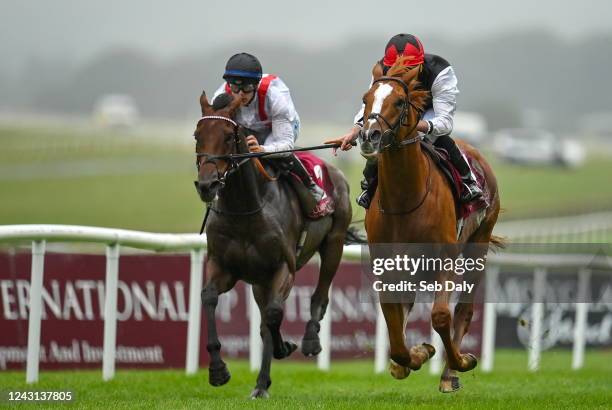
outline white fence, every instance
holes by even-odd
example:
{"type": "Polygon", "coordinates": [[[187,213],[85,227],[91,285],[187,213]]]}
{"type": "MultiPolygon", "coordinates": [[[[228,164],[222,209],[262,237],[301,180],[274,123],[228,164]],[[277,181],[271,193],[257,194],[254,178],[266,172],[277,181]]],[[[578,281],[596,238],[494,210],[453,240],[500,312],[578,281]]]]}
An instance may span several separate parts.
{"type": "Polygon", "coordinates": [[[500,222],[496,224],[495,229],[496,234],[509,238],[515,243],[533,243],[572,242],[576,241],[596,243],[609,241],[610,233],[612,230],[612,212],[599,212],[586,214],[550,218],[527,219],[512,221],[500,222]]]}
{"type": "MultiPolygon", "coordinates": [[[[205,237],[194,234],[162,234],[103,228],[57,225],[0,225],[0,242],[14,243],[32,240],[32,262],[29,301],[29,310],[26,383],[38,382],[42,295],[45,246],[46,242],[89,242],[106,244],[106,275],[104,311],[103,381],[114,378],[117,316],[118,264],[121,246],[159,251],[189,251],[191,255],[186,370],[186,374],[193,374],[198,370],[201,308],[200,293],[202,285],[204,252],[206,245],[205,237]]],[[[533,269],[535,302],[532,309],[530,347],[528,368],[533,371],[538,370],[541,353],[541,333],[543,317],[543,303],[537,301],[543,299],[546,282],[547,270],[556,267],[579,267],[579,300],[585,300],[590,286],[590,270],[582,268],[588,264],[591,268],[608,267],[609,263],[605,257],[594,260],[592,255],[579,256],[499,254],[488,257],[486,300],[494,300],[495,284],[500,267],[506,265],[516,265],[533,269]]],[[[481,363],[483,371],[492,371],[494,362],[496,313],[495,302],[485,303],[481,363]]],[[[572,369],[583,367],[588,309],[588,303],[576,303],[572,369]]],[[[388,363],[388,335],[382,312],[379,306],[376,325],[375,372],[383,372],[388,363]]],[[[259,333],[259,313],[252,299],[249,304],[251,322],[250,327],[250,361],[252,370],[259,366],[261,354],[261,343],[259,333]]],[[[329,313],[322,323],[320,335],[323,350],[318,358],[318,367],[324,371],[330,368],[331,319],[329,313]]],[[[432,373],[438,373],[441,369],[442,354],[436,354],[429,367],[432,373]]],[[[344,255],[358,257],[362,254],[360,245],[345,246],[344,255]]],[[[432,331],[432,340],[438,351],[442,350],[439,337],[432,331]]]]}

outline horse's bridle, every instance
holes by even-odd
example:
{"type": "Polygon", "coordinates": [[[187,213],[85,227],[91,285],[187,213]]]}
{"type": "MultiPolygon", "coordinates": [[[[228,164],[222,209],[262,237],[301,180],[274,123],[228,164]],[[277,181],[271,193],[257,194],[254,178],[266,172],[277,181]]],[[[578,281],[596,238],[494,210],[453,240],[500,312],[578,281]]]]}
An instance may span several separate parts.
{"type": "MultiPolygon", "coordinates": [[[[411,107],[420,114],[424,111],[412,103],[409,98],[409,87],[402,79],[395,77],[383,76],[373,81],[373,84],[383,81],[390,81],[397,82],[403,89],[406,95],[402,105],[402,110],[398,119],[395,124],[391,125],[387,119],[379,113],[371,113],[367,118],[376,120],[382,130],[381,119],[388,128],[383,133],[381,137],[379,152],[389,148],[396,149],[402,148],[422,140],[418,134],[411,138],[405,139],[401,141],[397,142],[397,133],[402,126],[408,125],[404,122],[408,113],[408,107],[411,107]],[[391,140],[385,144],[385,138],[391,140]]],[[[393,215],[409,214],[419,208],[424,202],[430,190],[431,182],[431,164],[428,158],[428,173],[425,192],[423,196],[415,206],[407,210],[391,211],[393,210],[384,210],[379,201],[379,209],[381,213],[393,215]]],[[[418,124],[417,120],[407,135],[411,135],[415,131],[418,124]]]]}
{"type": "MultiPolygon", "coordinates": [[[[231,174],[247,161],[246,159],[239,162],[234,159],[231,154],[218,155],[214,155],[206,153],[196,153],[196,165],[198,172],[201,166],[208,163],[212,163],[215,167],[217,171],[217,182],[221,183],[221,187],[225,186],[227,176],[231,174]],[[225,160],[229,162],[229,165],[223,174],[220,173],[217,163],[218,160],[225,160]],[[202,163],[199,159],[205,156],[205,159],[202,163]]],[[[205,120],[221,120],[230,123],[233,127],[233,133],[234,145],[237,149],[240,142],[239,132],[240,128],[239,124],[230,118],[222,116],[212,115],[202,116],[198,122],[205,120]]]]}
{"type": "MultiPolygon", "coordinates": [[[[408,108],[409,106],[416,110],[417,112],[422,113],[422,109],[414,105],[409,98],[409,87],[402,79],[395,77],[383,76],[373,81],[372,85],[378,82],[385,81],[391,81],[396,82],[401,85],[405,92],[406,96],[403,100],[402,109],[399,117],[393,126],[381,113],[370,113],[367,119],[374,119],[379,125],[382,130],[383,126],[382,121],[387,126],[381,137],[379,153],[389,148],[400,148],[417,142],[421,140],[421,136],[417,136],[397,142],[397,133],[402,126],[408,126],[405,122],[408,112],[408,108]]],[[[418,124],[417,120],[414,126],[407,135],[411,135],[415,130],[418,124]]]]}
{"type": "MultiPolygon", "coordinates": [[[[206,153],[196,153],[196,166],[199,172],[201,165],[208,163],[213,163],[217,171],[217,181],[220,185],[220,189],[224,188],[226,183],[227,177],[232,173],[238,170],[240,166],[252,159],[248,157],[240,159],[235,157],[241,154],[235,153],[218,155],[214,155],[206,153]],[[224,160],[229,162],[227,169],[221,174],[217,165],[217,160],[224,160]],[[201,157],[205,157],[205,161],[199,162],[201,157]]],[[[204,231],[209,212],[211,210],[217,213],[238,216],[246,216],[255,214],[259,212],[263,209],[265,202],[261,202],[255,209],[243,212],[233,212],[212,207],[212,203],[207,203],[206,211],[201,228],[200,235],[204,231]]],[[[240,142],[240,134],[241,126],[230,118],[221,116],[211,115],[201,117],[198,123],[203,120],[220,120],[228,122],[233,126],[233,131],[234,147],[238,149],[240,142]]],[[[267,178],[272,181],[276,179],[269,177],[267,178]]]]}

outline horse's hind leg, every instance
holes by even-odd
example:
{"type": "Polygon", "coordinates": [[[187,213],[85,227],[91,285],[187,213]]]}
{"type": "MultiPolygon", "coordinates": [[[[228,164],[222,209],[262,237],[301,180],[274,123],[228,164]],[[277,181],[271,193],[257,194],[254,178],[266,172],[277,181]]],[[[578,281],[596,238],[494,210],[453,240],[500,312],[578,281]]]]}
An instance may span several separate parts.
{"type": "MultiPolygon", "coordinates": [[[[458,302],[455,307],[453,322],[453,344],[459,351],[463,337],[468,333],[472,319],[474,308],[474,298],[484,274],[482,271],[474,270],[465,274],[463,280],[465,280],[474,286],[472,292],[463,292],[460,297],[458,302]]],[[[484,242],[472,243],[468,243],[463,252],[464,259],[470,259],[475,261],[480,258],[485,258],[488,250],[488,246],[487,242],[491,234],[491,229],[483,225],[470,239],[477,241],[485,240],[484,242]]],[[[447,364],[445,367],[440,379],[439,390],[444,393],[453,392],[461,388],[458,375],[456,370],[451,370],[447,364]]]]}
{"type": "MultiPolygon", "coordinates": [[[[451,333],[452,319],[449,307],[449,301],[451,292],[446,290],[442,290],[435,293],[435,298],[431,313],[432,325],[434,329],[440,336],[445,348],[447,360],[447,367],[452,370],[457,370],[461,372],[472,370],[477,364],[476,358],[470,354],[461,354],[458,346],[455,345],[451,337],[451,333]]],[[[447,272],[442,272],[437,277],[437,283],[442,284],[451,277],[447,272]]]]}
{"type": "MultiPolygon", "coordinates": [[[[271,384],[270,372],[271,368],[271,362],[273,351],[273,343],[271,333],[267,325],[264,320],[261,321],[260,333],[263,341],[263,349],[261,365],[255,388],[252,392],[250,397],[253,399],[260,398],[268,398],[269,396],[268,390],[271,384]]],[[[266,289],[259,285],[253,285],[253,294],[259,308],[262,319],[265,319],[265,309],[268,303],[268,294],[266,289]]]]}
{"type": "MultiPolygon", "coordinates": [[[[468,332],[473,315],[474,305],[474,295],[483,275],[479,271],[478,273],[466,274],[463,279],[474,285],[473,292],[461,292],[460,300],[455,307],[453,321],[453,332],[452,343],[459,352],[464,335],[468,332]]],[[[440,392],[446,393],[453,392],[461,388],[458,375],[456,370],[451,370],[447,364],[446,364],[440,380],[439,388],[440,392]]],[[[474,359],[474,367],[475,365],[475,357],[474,359]]]]}
{"type": "Polygon", "coordinates": [[[221,346],[217,333],[216,324],[215,312],[218,301],[218,296],[232,288],[236,281],[227,273],[221,270],[213,260],[209,258],[206,265],[206,270],[208,277],[201,294],[202,301],[206,315],[208,332],[207,349],[210,355],[209,372],[209,383],[214,386],[220,386],[226,384],[230,379],[230,374],[226,365],[221,358],[220,352],[221,346]]]}
{"type": "Polygon", "coordinates": [[[294,273],[290,271],[286,263],[284,263],[275,274],[268,290],[268,302],[264,310],[262,317],[266,324],[270,332],[273,344],[273,358],[280,359],[287,357],[297,349],[297,345],[294,342],[284,341],[281,335],[280,329],[284,314],[283,304],[289,294],[294,282],[294,273]]]}
{"type": "Polygon", "coordinates": [[[345,232],[334,232],[332,231],[324,240],[319,249],[320,259],[321,262],[318,281],[316,288],[311,298],[310,310],[311,318],[307,323],[304,336],[302,342],[302,353],[306,356],[314,356],[320,353],[321,347],[318,333],[320,329],[320,322],[323,318],[325,314],[329,300],[329,290],[341,260],[343,250],[344,238],[345,232]]]}

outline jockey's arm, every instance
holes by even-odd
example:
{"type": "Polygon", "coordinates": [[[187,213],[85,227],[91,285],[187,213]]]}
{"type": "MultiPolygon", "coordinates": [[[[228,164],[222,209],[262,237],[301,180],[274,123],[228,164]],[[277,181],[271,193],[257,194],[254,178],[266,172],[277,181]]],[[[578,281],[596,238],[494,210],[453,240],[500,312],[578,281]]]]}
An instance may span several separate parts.
{"type": "MultiPolygon", "coordinates": [[[[268,96],[270,105],[269,110],[271,121],[271,132],[264,142],[262,147],[265,152],[273,152],[293,149],[295,140],[299,132],[299,117],[293,103],[288,89],[276,90],[271,89],[268,96]]],[[[283,153],[285,154],[272,155],[269,157],[282,157],[290,155],[290,153],[283,153]]]]}
{"type": "Polygon", "coordinates": [[[459,92],[457,85],[457,79],[455,74],[453,68],[449,66],[440,73],[433,82],[431,90],[433,110],[433,117],[429,118],[428,121],[420,120],[417,126],[417,130],[426,134],[429,132],[430,139],[434,141],[441,135],[449,135],[453,129],[453,120],[456,107],[456,96],[459,92]]]}
{"type": "MultiPolygon", "coordinates": [[[[265,142],[262,146],[263,151],[268,152],[273,152],[294,149],[294,129],[291,121],[284,119],[272,119],[272,133],[266,138],[265,142]]],[[[281,157],[290,155],[290,153],[285,153],[283,154],[271,155],[268,157],[281,157]]]]}

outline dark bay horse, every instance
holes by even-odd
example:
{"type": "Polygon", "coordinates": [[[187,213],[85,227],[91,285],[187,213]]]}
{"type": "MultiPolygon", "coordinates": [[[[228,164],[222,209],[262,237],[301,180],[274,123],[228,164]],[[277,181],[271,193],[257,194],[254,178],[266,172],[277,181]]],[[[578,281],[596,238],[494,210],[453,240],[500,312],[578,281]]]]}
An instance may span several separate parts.
{"type": "Polygon", "coordinates": [[[209,204],[216,197],[206,227],[208,250],[206,265],[206,279],[202,294],[202,300],[208,325],[209,383],[215,387],[229,382],[230,374],[220,355],[221,345],[217,334],[215,312],[219,295],[232,289],[239,279],[250,284],[261,314],[261,334],[264,346],[261,367],[255,388],[251,394],[252,398],[268,397],[268,389],[271,385],[270,370],[272,356],[278,360],[289,356],[297,347],[294,343],[283,340],[280,330],[283,314],[284,302],[293,286],[295,273],[318,251],[320,258],[320,269],[318,283],[312,296],[310,310],[311,318],[307,324],[302,343],[302,353],[307,356],[317,355],[321,350],[318,333],[328,302],[329,288],[340,262],[352,215],[348,184],[340,171],[328,164],[328,171],[334,186],[333,199],[336,208],[332,214],[316,220],[308,220],[304,217],[296,194],[285,178],[278,179],[257,159],[243,160],[239,163],[231,162],[226,155],[248,152],[244,130],[232,119],[240,104],[240,99],[233,99],[226,107],[214,110],[203,93],[200,99],[202,114],[195,131],[198,177],[196,187],[202,200],[209,204]]]}
{"type": "MultiPolygon", "coordinates": [[[[418,69],[404,66],[404,59],[400,58],[384,77],[380,65],[373,68],[373,84],[364,97],[366,122],[360,135],[362,156],[378,161],[378,188],[366,214],[365,225],[370,247],[383,243],[445,244],[442,257],[457,257],[461,252],[466,259],[484,257],[490,244],[502,246],[501,239],[491,235],[500,209],[500,203],[496,180],[491,167],[475,148],[459,141],[460,148],[474,158],[484,175],[491,197],[488,209],[477,218],[474,214],[466,219],[459,239],[457,235],[457,212],[452,192],[442,173],[422,148],[415,128],[430,92],[420,90],[417,79],[418,69]],[[478,242],[481,246],[466,246],[478,242]]],[[[451,291],[436,291],[431,314],[432,326],[442,339],[446,353],[446,365],[440,380],[440,392],[456,391],[460,386],[456,371],[465,372],[473,369],[478,364],[474,355],[461,353],[460,348],[463,337],[467,332],[473,315],[474,292],[462,296],[456,306],[452,318],[449,306],[451,291]]],[[[390,343],[391,373],[396,378],[406,377],[411,369],[416,370],[434,354],[433,348],[426,344],[407,349],[404,335],[407,317],[414,303],[381,303],[388,330],[390,343]]],[[[442,283],[454,273],[442,271],[436,274],[436,281],[442,283]]],[[[482,274],[473,274],[466,277],[477,287],[482,274]]]]}

